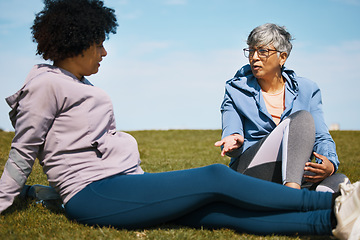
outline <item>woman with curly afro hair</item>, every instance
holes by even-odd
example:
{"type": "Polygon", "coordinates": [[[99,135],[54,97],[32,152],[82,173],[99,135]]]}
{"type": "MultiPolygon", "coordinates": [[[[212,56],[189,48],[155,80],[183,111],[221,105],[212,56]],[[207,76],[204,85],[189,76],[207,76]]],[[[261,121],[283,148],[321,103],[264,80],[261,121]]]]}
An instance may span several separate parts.
{"type": "Polygon", "coordinates": [[[111,226],[130,229],[143,228],[170,222],[193,227],[221,228],[225,227],[244,232],[260,234],[308,234],[331,235],[333,228],[336,236],[344,239],[360,234],[358,227],[360,219],[360,182],[350,185],[341,185],[341,195],[329,193],[294,189],[240,174],[223,165],[217,164],[199,168],[177,171],[157,173],[145,173],[140,166],[140,157],[136,140],[129,134],[116,131],[115,122],[111,100],[106,93],[91,84],[85,77],[97,73],[101,59],[107,55],[102,43],[110,33],[115,33],[117,25],[114,9],[106,8],[101,0],[46,0],[44,10],[37,14],[32,28],[33,40],[38,43],[37,51],[44,59],[53,61],[53,65],[41,64],[34,66],[19,91],[6,99],[11,109],[10,116],[15,132],[8,159],[0,180],[0,214],[9,207],[20,193],[43,200],[55,199],[60,196],[68,218],[88,225],[111,226]],[[51,187],[36,185],[30,186],[24,185],[37,158],[42,166],[51,187]]]}
{"type": "Polygon", "coordinates": [[[57,62],[80,54],[94,43],[101,44],[110,33],[116,33],[117,21],[113,9],[105,7],[101,1],[71,0],[53,1],[55,0],[45,0],[45,9],[37,14],[32,27],[33,41],[37,43],[37,54],[41,55],[46,60],[50,60],[57,62]]]}

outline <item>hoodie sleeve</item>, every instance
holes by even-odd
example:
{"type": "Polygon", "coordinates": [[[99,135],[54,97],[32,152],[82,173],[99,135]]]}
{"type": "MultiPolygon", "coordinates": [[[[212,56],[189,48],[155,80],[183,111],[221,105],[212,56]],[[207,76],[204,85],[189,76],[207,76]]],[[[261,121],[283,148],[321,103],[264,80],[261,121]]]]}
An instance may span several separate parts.
{"type": "Polygon", "coordinates": [[[243,126],[242,121],[240,116],[237,112],[234,106],[234,104],[229,93],[227,89],[225,89],[225,94],[224,99],[221,106],[222,122],[222,138],[229,136],[229,135],[237,133],[243,136],[243,126]]]}
{"type": "Polygon", "coordinates": [[[6,99],[12,109],[10,113],[15,130],[15,135],[12,142],[10,153],[0,180],[0,213],[10,206],[11,206],[15,198],[19,194],[31,172],[34,162],[42,146],[45,141],[46,135],[56,115],[58,106],[56,99],[56,88],[51,85],[51,79],[39,79],[28,82],[19,92],[6,99]]]}
{"type": "Polygon", "coordinates": [[[247,77],[252,75],[251,66],[248,64],[238,70],[233,78],[227,81],[225,87],[225,94],[224,99],[221,106],[222,122],[222,138],[223,138],[236,133],[244,136],[243,121],[242,116],[237,112],[235,104],[233,100],[234,96],[239,96],[239,90],[234,88],[232,85],[233,81],[237,80],[238,78],[247,77]]]}
{"type": "MultiPolygon", "coordinates": [[[[244,136],[243,127],[243,122],[240,115],[239,114],[236,110],[232,99],[226,87],[225,92],[225,94],[223,102],[221,106],[222,124],[222,139],[230,135],[235,134],[240,134],[240,135],[244,136]]],[[[241,153],[241,148],[239,148],[228,153],[226,154],[230,157],[238,157],[241,153]]]]}
{"type": "Polygon", "coordinates": [[[334,167],[334,173],[336,172],[339,166],[339,161],[337,156],[335,143],[332,138],[329,132],[323,116],[322,103],[321,94],[320,90],[317,85],[314,92],[313,91],[311,102],[310,111],[314,119],[316,132],[315,138],[314,151],[321,155],[325,156],[333,163],[334,167]]]}

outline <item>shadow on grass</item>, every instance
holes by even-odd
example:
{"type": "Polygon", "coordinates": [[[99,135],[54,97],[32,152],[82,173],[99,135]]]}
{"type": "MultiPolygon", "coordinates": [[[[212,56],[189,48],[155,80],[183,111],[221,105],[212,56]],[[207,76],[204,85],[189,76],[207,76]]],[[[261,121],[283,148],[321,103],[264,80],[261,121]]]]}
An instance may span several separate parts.
{"type": "MultiPolygon", "coordinates": [[[[152,239],[151,235],[157,236],[158,232],[164,233],[168,233],[170,236],[172,232],[178,236],[176,237],[187,235],[187,237],[191,238],[192,233],[197,236],[195,239],[199,239],[199,231],[208,231],[203,235],[206,236],[210,232],[219,231],[218,235],[219,234],[223,240],[224,238],[224,231],[229,233],[233,238],[233,234],[237,235],[241,239],[291,239],[314,240],[327,240],[331,237],[329,236],[301,235],[296,234],[292,235],[279,235],[281,234],[263,235],[253,234],[242,232],[236,231],[232,229],[224,228],[210,228],[202,227],[198,228],[194,227],[190,227],[173,223],[166,223],[158,225],[151,227],[143,228],[125,229],[117,227],[109,226],[101,226],[97,225],[91,226],[95,229],[111,228],[116,230],[136,233],[137,237],[142,238],[148,239],[152,239]]],[[[71,222],[76,223],[75,220],[71,222]]],[[[84,225],[89,227],[89,225],[84,225]]]]}
{"type": "MultiPolygon", "coordinates": [[[[203,227],[199,228],[190,227],[173,223],[167,223],[145,228],[128,229],[124,229],[117,227],[93,225],[85,225],[68,219],[68,224],[80,225],[101,231],[107,228],[122,231],[124,231],[141,239],[152,239],[152,237],[156,238],[160,236],[191,238],[198,239],[207,238],[211,236],[216,235],[222,239],[226,238],[227,233],[231,237],[237,236],[241,239],[288,239],[317,240],[322,240],[329,239],[329,236],[315,236],[291,235],[286,236],[277,234],[267,235],[259,235],[240,232],[225,228],[217,229],[203,227]]],[[[35,199],[27,198],[16,198],[13,205],[3,213],[5,215],[17,213],[24,211],[42,203],[37,203],[35,199]]],[[[57,215],[61,215],[66,217],[64,209],[46,207],[42,206],[43,209],[57,215]]]]}
{"type": "Polygon", "coordinates": [[[45,208],[52,213],[65,215],[65,211],[62,207],[62,202],[58,200],[48,201],[46,201],[46,203],[38,201],[32,198],[27,197],[25,198],[17,197],[14,201],[13,205],[11,206],[2,213],[2,215],[12,214],[15,212],[25,211],[27,209],[31,206],[36,205],[38,204],[43,206],[45,208]]]}

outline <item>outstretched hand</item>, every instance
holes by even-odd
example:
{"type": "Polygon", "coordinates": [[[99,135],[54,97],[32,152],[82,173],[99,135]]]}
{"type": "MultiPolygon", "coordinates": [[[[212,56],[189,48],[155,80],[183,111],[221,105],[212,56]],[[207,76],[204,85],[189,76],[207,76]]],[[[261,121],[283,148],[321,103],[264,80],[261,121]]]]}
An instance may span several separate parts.
{"type": "Polygon", "coordinates": [[[313,175],[308,175],[304,174],[304,177],[307,182],[317,183],[323,180],[329,176],[334,172],[334,166],[328,159],[328,158],[315,152],[314,151],[314,156],[319,159],[322,160],[322,163],[306,162],[304,170],[313,173],[313,175]]]}
{"type": "Polygon", "coordinates": [[[226,137],[219,141],[215,142],[215,144],[214,145],[218,147],[223,146],[223,148],[221,152],[221,156],[225,156],[226,153],[233,151],[233,150],[241,147],[244,141],[244,137],[242,135],[238,134],[233,134],[226,137]]]}

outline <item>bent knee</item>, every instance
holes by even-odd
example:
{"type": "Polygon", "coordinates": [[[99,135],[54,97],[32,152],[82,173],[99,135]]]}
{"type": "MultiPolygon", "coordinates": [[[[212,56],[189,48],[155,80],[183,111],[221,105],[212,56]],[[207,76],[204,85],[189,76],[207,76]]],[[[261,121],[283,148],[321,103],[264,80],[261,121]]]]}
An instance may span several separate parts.
{"type": "Polygon", "coordinates": [[[233,171],[232,169],[227,166],[223,164],[213,164],[206,167],[213,175],[220,173],[231,171],[233,171]]]}
{"type": "Polygon", "coordinates": [[[310,112],[303,110],[301,110],[294,113],[289,116],[290,122],[290,126],[292,129],[296,129],[298,131],[302,132],[305,130],[310,134],[315,136],[315,125],[314,120],[310,112]]]}
{"type": "Polygon", "coordinates": [[[344,183],[349,184],[351,183],[348,177],[345,175],[341,173],[337,173],[333,175],[332,175],[325,179],[316,187],[316,191],[331,192],[338,192],[339,190],[339,184],[344,183]]]}
{"type": "Polygon", "coordinates": [[[301,120],[305,122],[309,122],[314,121],[312,116],[311,113],[305,110],[300,110],[290,115],[289,117],[294,120],[296,119],[297,120],[301,120]]]}

